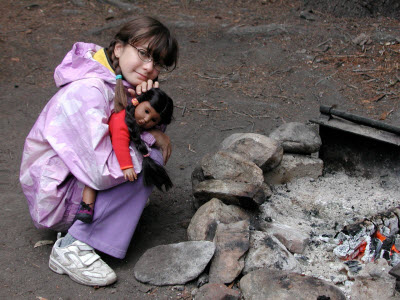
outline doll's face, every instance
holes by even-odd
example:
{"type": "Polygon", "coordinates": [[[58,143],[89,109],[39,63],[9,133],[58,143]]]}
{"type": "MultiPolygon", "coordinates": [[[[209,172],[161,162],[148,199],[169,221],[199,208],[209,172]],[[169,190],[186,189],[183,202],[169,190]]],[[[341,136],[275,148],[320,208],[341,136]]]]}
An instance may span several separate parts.
{"type": "Polygon", "coordinates": [[[149,101],[145,101],[138,104],[135,109],[135,118],[136,122],[141,128],[148,129],[152,128],[160,123],[161,119],[161,118],[158,112],[151,106],[149,101]]]}
{"type": "Polygon", "coordinates": [[[142,45],[138,45],[134,47],[129,44],[124,45],[121,43],[116,43],[114,50],[114,54],[119,60],[119,65],[124,79],[132,85],[136,86],[150,79],[153,80],[159,75],[159,71],[154,67],[153,61],[146,62],[140,59],[139,55],[139,51],[147,51],[148,43],[142,45]]]}

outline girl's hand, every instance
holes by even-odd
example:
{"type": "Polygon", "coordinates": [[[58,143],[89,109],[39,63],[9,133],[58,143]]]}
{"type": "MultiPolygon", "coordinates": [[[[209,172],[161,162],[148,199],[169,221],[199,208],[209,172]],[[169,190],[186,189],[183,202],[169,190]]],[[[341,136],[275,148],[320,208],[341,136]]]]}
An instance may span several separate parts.
{"type": "Polygon", "coordinates": [[[137,179],[137,175],[134,170],[133,168],[130,168],[126,169],[122,170],[122,171],[124,175],[124,177],[126,180],[133,181],[137,179]]]}
{"type": "Polygon", "coordinates": [[[154,81],[150,79],[147,81],[145,81],[140,84],[136,86],[136,90],[130,89],[128,89],[128,91],[132,97],[135,97],[136,95],[140,95],[145,92],[149,90],[154,87],[155,88],[159,88],[159,82],[157,81],[152,82],[154,81]]]}
{"type": "Polygon", "coordinates": [[[155,145],[157,147],[161,149],[163,154],[164,164],[166,164],[171,154],[172,150],[171,146],[170,139],[167,135],[160,130],[158,129],[153,129],[148,131],[149,133],[153,135],[156,140],[155,145]]]}

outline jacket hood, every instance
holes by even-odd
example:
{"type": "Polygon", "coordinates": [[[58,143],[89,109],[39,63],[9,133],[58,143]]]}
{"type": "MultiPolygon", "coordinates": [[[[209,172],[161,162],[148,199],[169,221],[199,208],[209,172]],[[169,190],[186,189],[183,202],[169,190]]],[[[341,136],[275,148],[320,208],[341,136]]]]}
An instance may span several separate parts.
{"type": "Polygon", "coordinates": [[[106,67],[97,61],[93,59],[93,55],[102,48],[96,44],[79,42],[74,44],[72,48],[64,58],[60,65],[57,66],[54,75],[55,82],[58,88],[60,87],[77,80],[89,78],[97,78],[114,85],[116,84],[115,74],[106,67]]]}

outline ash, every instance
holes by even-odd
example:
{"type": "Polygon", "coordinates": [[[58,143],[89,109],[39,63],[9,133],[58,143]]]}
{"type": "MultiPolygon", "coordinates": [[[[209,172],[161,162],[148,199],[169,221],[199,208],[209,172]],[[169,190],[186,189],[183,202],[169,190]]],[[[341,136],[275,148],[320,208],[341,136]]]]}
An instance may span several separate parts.
{"type": "Polygon", "coordinates": [[[277,185],[273,187],[273,194],[269,200],[261,206],[261,218],[267,221],[289,225],[310,235],[310,242],[303,254],[295,254],[303,273],[312,276],[329,281],[335,284],[348,294],[352,284],[350,280],[352,276],[350,271],[342,261],[334,255],[333,250],[337,245],[338,241],[334,237],[344,226],[388,210],[400,205],[400,188],[398,176],[382,176],[369,179],[362,177],[355,177],[349,176],[344,173],[325,174],[317,179],[301,178],[283,185],[277,185]]]}

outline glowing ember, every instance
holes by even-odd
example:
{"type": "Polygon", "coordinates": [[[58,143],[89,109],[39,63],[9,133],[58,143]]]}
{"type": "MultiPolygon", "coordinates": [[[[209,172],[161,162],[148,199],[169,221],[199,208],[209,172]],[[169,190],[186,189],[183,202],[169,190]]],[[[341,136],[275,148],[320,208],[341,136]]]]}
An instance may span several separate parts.
{"type": "Polygon", "coordinates": [[[378,218],[374,219],[372,223],[365,220],[339,233],[336,238],[338,246],[333,251],[339,258],[346,261],[353,260],[359,260],[363,262],[369,262],[374,261],[380,258],[384,258],[390,262],[393,266],[400,262],[400,252],[396,245],[396,240],[399,244],[400,238],[398,227],[398,217],[396,217],[394,223],[392,212],[389,219],[382,219],[378,218]],[[374,224],[372,228],[365,225],[369,225],[374,224]]]}

